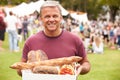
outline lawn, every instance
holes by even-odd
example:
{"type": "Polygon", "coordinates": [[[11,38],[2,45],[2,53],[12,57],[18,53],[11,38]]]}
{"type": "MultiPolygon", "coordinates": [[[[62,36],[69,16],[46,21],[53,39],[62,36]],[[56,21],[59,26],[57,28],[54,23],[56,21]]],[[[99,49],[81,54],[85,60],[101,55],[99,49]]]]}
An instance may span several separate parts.
{"type": "MultiPolygon", "coordinates": [[[[91,71],[88,74],[84,75],[80,75],[78,78],[78,80],[120,80],[120,50],[111,50],[107,48],[105,48],[105,50],[104,54],[88,54],[88,57],[91,63],[92,69],[91,67],[91,71]]],[[[15,52],[13,53],[9,51],[8,43],[8,39],[7,36],[6,36],[3,46],[5,49],[5,51],[0,51],[0,60],[1,58],[0,63],[0,80],[22,80],[20,76],[17,75],[16,70],[14,70],[8,67],[11,65],[16,62],[20,61],[21,55],[22,50],[20,50],[20,52],[15,53],[15,52]]],[[[22,43],[24,42],[20,43],[20,47],[22,48],[24,43],[22,43]]]]}
{"type": "Polygon", "coordinates": [[[80,75],[79,78],[79,80],[120,80],[120,75],[119,77],[120,73],[120,51],[116,50],[105,49],[105,53],[103,54],[88,54],[88,57],[91,63],[92,68],[91,69],[91,70],[88,74],[84,75],[80,75]]]}

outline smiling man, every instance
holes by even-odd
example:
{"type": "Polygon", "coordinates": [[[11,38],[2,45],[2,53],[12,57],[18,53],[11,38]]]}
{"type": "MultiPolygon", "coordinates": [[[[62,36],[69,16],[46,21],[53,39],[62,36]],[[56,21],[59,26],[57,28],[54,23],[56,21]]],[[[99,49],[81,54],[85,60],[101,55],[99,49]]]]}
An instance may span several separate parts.
{"type": "MultiPolygon", "coordinates": [[[[45,52],[48,57],[48,59],[60,58],[64,57],[77,56],[82,57],[82,59],[78,64],[76,67],[77,68],[76,73],[77,75],[81,74],[85,74],[89,72],[90,70],[90,63],[87,57],[87,52],[86,54],[85,48],[81,39],[77,36],[65,30],[62,30],[60,25],[61,25],[62,18],[63,19],[61,14],[61,10],[58,3],[53,1],[47,1],[41,6],[40,13],[40,18],[44,27],[45,28],[41,31],[32,36],[27,39],[24,45],[22,57],[21,61],[23,62],[27,62],[28,58],[27,56],[29,52],[29,51],[34,50],[41,50],[45,52]]],[[[20,74],[20,70],[18,70],[19,75],[20,74]]]]}

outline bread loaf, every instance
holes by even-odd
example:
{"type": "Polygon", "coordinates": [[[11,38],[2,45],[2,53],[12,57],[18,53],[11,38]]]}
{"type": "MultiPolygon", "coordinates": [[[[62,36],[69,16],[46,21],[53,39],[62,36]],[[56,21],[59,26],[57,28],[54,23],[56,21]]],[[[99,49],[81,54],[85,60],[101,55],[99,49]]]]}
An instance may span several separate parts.
{"type": "Polygon", "coordinates": [[[37,51],[31,50],[28,54],[28,58],[27,63],[39,61],[48,60],[48,58],[45,52],[41,50],[35,50],[37,51]]]}
{"type": "Polygon", "coordinates": [[[58,74],[58,70],[56,66],[35,66],[32,70],[33,73],[37,73],[38,75],[38,73],[43,74],[58,74]]]}

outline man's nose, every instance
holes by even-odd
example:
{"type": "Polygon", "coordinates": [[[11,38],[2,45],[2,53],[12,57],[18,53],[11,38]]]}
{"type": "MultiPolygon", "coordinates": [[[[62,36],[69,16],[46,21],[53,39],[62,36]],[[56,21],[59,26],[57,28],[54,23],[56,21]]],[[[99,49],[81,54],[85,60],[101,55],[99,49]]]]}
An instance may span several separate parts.
{"type": "Polygon", "coordinates": [[[54,19],[55,18],[51,17],[50,16],[49,21],[54,21],[54,19]]]}

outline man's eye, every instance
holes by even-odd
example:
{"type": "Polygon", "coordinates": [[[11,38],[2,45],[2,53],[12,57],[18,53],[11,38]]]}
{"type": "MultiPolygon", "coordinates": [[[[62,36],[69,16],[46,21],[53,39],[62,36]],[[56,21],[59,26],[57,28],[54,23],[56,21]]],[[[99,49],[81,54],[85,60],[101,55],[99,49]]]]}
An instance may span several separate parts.
{"type": "Polygon", "coordinates": [[[45,18],[49,18],[51,16],[45,16],[45,18]]]}
{"type": "Polygon", "coordinates": [[[55,15],[52,17],[56,18],[59,16],[55,15]]]}
{"type": "Polygon", "coordinates": [[[44,18],[51,18],[49,17],[53,18],[57,18],[59,16],[55,15],[52,15],[54,16],[44,16],[44,18]]]}

